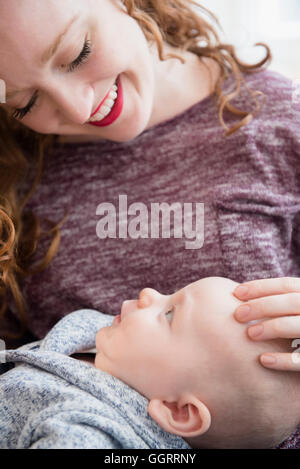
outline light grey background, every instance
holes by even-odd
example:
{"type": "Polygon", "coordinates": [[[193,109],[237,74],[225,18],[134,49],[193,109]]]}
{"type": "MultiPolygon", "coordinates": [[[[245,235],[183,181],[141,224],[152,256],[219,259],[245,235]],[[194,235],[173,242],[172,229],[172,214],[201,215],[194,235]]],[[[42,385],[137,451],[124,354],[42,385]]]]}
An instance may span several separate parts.
{"type": "Polygon", "coordinates": [[[257,42],[266,42],[271,48],[273,55],[273,62],[269,68],[285,75],[292,79],[300,79],[300,0],[197,0],[199,4],[211,10],[218,18],[224,30],[225,36],[220,36],[237,47],[238,56],[242,59],[252,63],[264,56],[264,48],[253,46],[257,42]]]}

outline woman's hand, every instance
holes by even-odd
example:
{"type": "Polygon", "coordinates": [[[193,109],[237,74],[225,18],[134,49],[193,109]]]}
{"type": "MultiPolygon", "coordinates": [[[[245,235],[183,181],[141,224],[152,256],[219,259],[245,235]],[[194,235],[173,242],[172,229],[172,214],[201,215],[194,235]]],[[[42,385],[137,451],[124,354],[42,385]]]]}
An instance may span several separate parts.
{"type": "Polygon", "coordinates": [[[287,277],[283,278],[266,279],[251,281],[240,285],[235,289],[234,294],[237,298],[245,302],[236,309],[234,316],[240,322],[248,322],[255,320],[263,319],[261,323],[249,327],[248,332],[250,338],[257,341],[279,338],[284,338],[291,339],[291,347],[295,348],[294,353],[267,353],[260,356],[261,363],[266,367],[279,370],[300,371],[300,278],[287,277]]]}

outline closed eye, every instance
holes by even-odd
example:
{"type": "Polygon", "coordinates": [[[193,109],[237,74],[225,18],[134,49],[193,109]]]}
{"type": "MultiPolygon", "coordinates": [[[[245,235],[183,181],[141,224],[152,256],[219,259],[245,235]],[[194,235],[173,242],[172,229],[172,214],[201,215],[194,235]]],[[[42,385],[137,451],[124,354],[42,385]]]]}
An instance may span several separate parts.
{"type": "Polygon", "coordinates": [[[71,72],[85,62],[91,53],[91,41],[87,40],[86,40],[84,44],[83,48],[79,56],[67,67],[67,71],[70,72],[71,72]]]}
{"type": "MultiPolygon", "coordinates": [[[[70,64],[69,64],[67,68],[67,72],[71,72],[73,71],[85,62],[91,53],[92,49],[90,40],[86,40],[82,50],[78,57],[70,64]]],[[[12,115],[13,118],[21,120],[28,114],[31,112],[35,105],[38,97],[38,92],[36,91],[30,100],[27,106],[21,109],[15,109],[12,115]]]]}
{"type": "Polygon", "coordinates": [[[173,306],[166,314],[167,319],[169,323],[171,323],[173,318],[174,308],[173,306]]]}

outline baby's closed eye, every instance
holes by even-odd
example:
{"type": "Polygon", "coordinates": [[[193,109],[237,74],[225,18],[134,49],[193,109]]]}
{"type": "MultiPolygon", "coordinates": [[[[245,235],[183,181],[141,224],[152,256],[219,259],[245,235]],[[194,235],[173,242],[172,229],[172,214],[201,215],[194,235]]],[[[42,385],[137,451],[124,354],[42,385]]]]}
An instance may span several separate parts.
{"type": "Polygon", "coordinates": [[[169,323],[171,323],[173,316],[174,311],[174,307],[173,306],[170,310],[169,308],[166,314],[167,320],[168,318],[169,323]]]}

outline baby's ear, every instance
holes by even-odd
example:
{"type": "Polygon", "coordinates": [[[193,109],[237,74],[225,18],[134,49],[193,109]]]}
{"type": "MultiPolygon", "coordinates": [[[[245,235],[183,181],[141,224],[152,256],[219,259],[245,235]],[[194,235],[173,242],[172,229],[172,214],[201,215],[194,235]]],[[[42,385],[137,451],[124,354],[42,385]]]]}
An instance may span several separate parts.
{"type": "Polygon", "coordinates": [[[148,406],[148,412],[153,419],[166,431],[183,437],[193,437],[204,434],[209,428],[211,424],[211,416],[209,411],[205,404],[196,397],[191,394],[186,394],[180,398],[179,401],[169,402],[158,399],[151,399],[148,406]]]}

